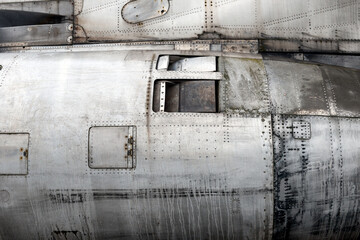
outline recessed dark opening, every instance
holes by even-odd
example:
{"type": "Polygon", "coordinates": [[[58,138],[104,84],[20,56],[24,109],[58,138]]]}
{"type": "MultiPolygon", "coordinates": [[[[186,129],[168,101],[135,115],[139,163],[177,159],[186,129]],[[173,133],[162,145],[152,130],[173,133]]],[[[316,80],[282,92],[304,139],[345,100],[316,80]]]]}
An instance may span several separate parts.
{"type": "Polygon", "coordinates": [[[218,110],[218,80],[157,80],[154,84],[153,107],[153,112],[183,112],[206,113],[216,113],[218,110]]]}

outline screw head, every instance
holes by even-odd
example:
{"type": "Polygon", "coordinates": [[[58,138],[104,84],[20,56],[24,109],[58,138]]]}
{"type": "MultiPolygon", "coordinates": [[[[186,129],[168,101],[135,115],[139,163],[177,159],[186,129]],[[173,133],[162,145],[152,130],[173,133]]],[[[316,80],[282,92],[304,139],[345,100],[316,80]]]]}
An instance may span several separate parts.
{"type": "Polygon", "coordinates": [[[67,28],[69,31],[73,31],[73,24],[69,24],[67,28]]]}
{"type": "Polygon", "coordinates": [[[68,44],[69,43],[72,43],[73,37],[71,36],[70,35],[67,39],[68,44]]]}

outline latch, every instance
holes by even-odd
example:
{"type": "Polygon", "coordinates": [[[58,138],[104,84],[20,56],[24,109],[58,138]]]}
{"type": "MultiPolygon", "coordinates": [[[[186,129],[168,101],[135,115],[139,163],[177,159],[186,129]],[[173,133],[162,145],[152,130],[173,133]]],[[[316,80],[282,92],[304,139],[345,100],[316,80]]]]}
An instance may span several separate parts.
{"type": "Polygon", "coordinates": [[[304,140],[309,140],[311,137],[311,126],[310,122],[305,121],[301,120],[302,121],[294,121],[292,127],[292,132],[293,136],[295,139],[304,140]]]}

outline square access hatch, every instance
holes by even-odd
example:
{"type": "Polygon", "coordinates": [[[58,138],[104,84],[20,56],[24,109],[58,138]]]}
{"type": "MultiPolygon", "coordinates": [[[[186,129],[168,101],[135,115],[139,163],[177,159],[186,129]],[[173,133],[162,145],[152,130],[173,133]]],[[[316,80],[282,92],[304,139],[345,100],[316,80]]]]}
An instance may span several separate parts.
{"type": "Polygon", "coordinates": [[[28,157],[29,137],[29,133],[0,133],[0,175],[26,175],[28,172],[28,157]]]}
{"type": "Polygon", "coordinates": [[[135,167],[134,161],[136,128],[135,126],[122,126],[116,127],[102,126],[90,128],[89,133],[89,167],[93,169],[131,169],[135,167]]]}

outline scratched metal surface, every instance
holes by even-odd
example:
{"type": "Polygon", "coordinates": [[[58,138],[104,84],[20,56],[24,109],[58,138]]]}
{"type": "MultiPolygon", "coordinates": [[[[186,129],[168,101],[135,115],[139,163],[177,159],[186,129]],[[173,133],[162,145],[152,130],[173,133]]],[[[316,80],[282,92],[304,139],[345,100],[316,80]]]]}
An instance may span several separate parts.
{"type": "Polygon", "coordinates": [[[274,192],[275,215],[274,220],[274,239],[359,239],[360,235],[359,223],[360,217],[360,203],[359,192],[360,170],[359,165],[360,147],[359,143],[360,137],[360,118],[346,118],[314,116],[274,115],[273,119],[274,141],[274,169],[275,173],[274,192]],[[311,138],[307,140],[295,139],[293,133],[293,122],[301,120],[311,124],[311,138]]]}
{"type": "Polygon", "coordinates": [[[219,72],[156,71],[156,62],[159,55],[178,54],[182,52],[171,50],[173,46],[150,46],[116,44],[62,48],[33,48],[27,52],[1,52],[0,89],[0,133],[29,133],[28,174],[24,176],[0,176],[0,239],[69,239],[73,238],[96,239],[146,239],[150,238],[169,239],[240,239],[270,239],[313,239],[336,238],[359,239],[359,208],[359,108],[357,104],[359,72],[352,69],[272,60],[261,61],[258,55],[192,52],[196,56],[217,55],[219,59],[219,72]],[[152,111],[152,89],[156,79],[217,80],[224,86],[218,94],[224,98],[221,113],[156,113],[152,111]],[[94,126],[137,126],[135,169],[130,170],[89,169],[88,143],[89,129],[94,126]],[[292,126],[302,126],[301,121],[306,121],[311,131],[298,129],[295,135],[292,126]],[[244,97],[242,102],[236,101],[239,94],[244,97]]]}
{"type": "MultiPolygon", "coordinates": [[[[159,52],[143,51],[99,51],[87,52],[85,48],[75,52],[38,51],[19,53],[1,53],[0,90],[0,132],[29,132],[28,176],[0,176],[0,239],[39,239],[81,237],[85,239],[146,239],[150,238],[167,239],[271,239],[273,226],[273,184],[271,120],[269,113],[243,115],[232,113],[201,114],[197,113],[152,113],[152,88],[156,79],[222,79],[222,72],[196,72],[156,71],[156,61],[159,52]],[[93,126],[124,126],[137,127],[135,170],[90,169],[88,163],[88,143],[89,129],[93,126]]],[[[179,52],[162,51],[162,54],[179,54],[179,52]]]]}
{"type": "MultiPolygon", "coordinates": [[[[360,39],[360,21],[359,16],[360,0],[330,0],[312,1],[296,0],[292,1],[278,0],[171,0],[168,12],[161,17],[136,24],[126,23],[121,15],[121,10],[128,0],[117,1],[109,0],[102,1],[92,0],[75,1],[76,24],[80,25],[75,34],[76,38],[85,38],[89,41],[144,40],[185,39],[197,38],[205,32],[216,33],[225,38],[250,39],[269,39],[314,40],[318,39],[329,40],[331,44],[339,44],[330,40],[350,40],[350,42],[339,48],[345,51],[350,47],[352,41],[360,39]]],[[[305,43],[295,45],[304,48],[320,49],[329,47],[320,42],[305,43]]],[[[275,44],[267,42],[263,45],[268,49],[278,49],[275,44]]],[[[283,43],[283,48],[290,49],[293,44],[283,43]]]]}
{"type": "Polygon", "coordinates": [[[327,65],[320,66],[316,64],[293,62],[265,60],[265,64],[269,81],[270,96],[272,104],[272,112],[276,114],[316,115],[331,116],[356,117],[360,117],[360,70],[327,65]]]}
{"type": "Polygon", "coordinates": [[[307,62],[324,64],[329,65],[350,68],[360,70],[360,56],[356,55],[339,55],[329,54],[303,53],[263,53],[262,55],[264,60],[268,60],[289,61],[303,61],[307,62]]]}

